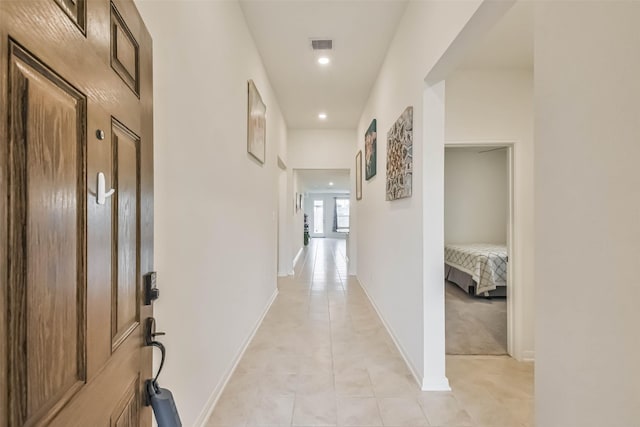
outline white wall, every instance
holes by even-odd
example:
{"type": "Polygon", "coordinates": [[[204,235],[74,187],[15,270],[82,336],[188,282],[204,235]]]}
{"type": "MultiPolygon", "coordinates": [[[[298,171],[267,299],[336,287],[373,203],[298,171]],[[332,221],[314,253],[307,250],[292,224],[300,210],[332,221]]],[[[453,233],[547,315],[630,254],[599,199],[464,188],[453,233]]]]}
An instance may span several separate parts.
{"type": "Polygon", "coordinates": [[[514,229],[515,233],[510,264],[514,272],[514,284],[519,288],[514,303],[517,304],[514,322],[515,336],[512,345],[514,356],[519,359],[534,359],[534,347],[534,215],[533,90],[533,70],[523,69],[465,69],[456,71],[446,79],[445,124],[446,143],[478,143],[506,142],[513,143],[514,189],[514,229]]]}
{"type": "Polygon", "coordinates": [[[640,425],[640,332],[640,280],[637,272],[640,255],[640,97],[640,39],[638,31],[640,2],[546,2],[538,4],[535,31],[535,162],[536,388],[536,424],[545,427],[583,426],[631,427],[640,425]]]}
{"type": "Polygon", "coordinates": [[[288,191],[287,198],[289,201],[289,215],[290,219],[289,223],[290,235],[291,257],[288,262],[288,267],[291,275],[293,272],[293,262],[298,255],[300,254],[304,244],[304,209],[299,209],[296,213],[295,208],[296,199],[295,201],[296,194],[300,194],[302,190],[302,185],[301,180],[296,170],[292,169],[288,169],[287,176],[290,183],[290,190],[288,191]]]}
{"type": "Polygon", "coordinates": [[[507,240],[508,212],[508,174],[507,149],[480,153],[476,149],[445,149],[445,243],[488,243],[505,244],[507,240]]]}
{"type": "Polygon", "coordinates": [[[141,1],[137,4],[154,40],[155,134],[155,262],[161,296],[155,307],[158,329],[168,332],[161,340],[167,345],[168,357],[160,382],[173,390],[184,426],[191,426],[202,422],[232,365],[276,290],[277,194],[277,154],[286,160],[286,126],[237,2],[141,1]],[[267,159],[264,165],[257,164],[246,152],[247,79],[254,79],[267,106],[267,159]]]}
{"type": "Polygon", "coordinates": [[[424,79],[479,6],[480,1],[456,2],[410,2],[406,10],[363,112],[358,128],[358,149],[364,150],[364,134],[372,119],[377,118],[378,140],[378,173],[372,180],[363,182],[363,198],[357,205],[358,235],[358,277],[398,344],[410,367],[425,389],[440,389],[448,387],[444,370],[444,322],[443,255],[444,235],[442,216],[444,146],[436,148],[435,155],[427,157],[427,151],[423,145],[423,103],[424,79]],[[385,201],[386,132],[408,105],[414,107],[413,194],[411,198],[389,202],[385,201]],[[430,220],[427,227],[423,227],[423,210],[432,208],[424,203],[423,192],[432,190],[425,188],[423,170],[428,174],[435,174],[434,184],[440,193],[440,224],[430,220]],[[426,335],[439,337],[440,344],[425,349],[426,335]],[[429,287],[429,293],[424,293],[425,287],[429,287]]]}
{"type": "Polygon", "coordinates": [[[346,233],[333,232],[333,226],[335,203],[335,198],[350,198],[350,194],[328,193],[306,193],[304,199],[304,212],[309,215],[309,226],[311,236],[315,237],[338,238],[346,238],[346,233]],[[324,209],[324,222],[323,220],[324,233],[315,235],[314,230],[315,223],[313,205],[315,200],[322,200],[324,209]]]}
{"type": "MultiPolygon", "coordinates": [[[[345,129],[288,129],[288,145],[287,149],[290,169],[289,173],[291,185],[290,199],[293,200],[295,193],[301,191],[301,186],[294,169],[349,169],[352,182],[350,205],[351,210],[349,239],[353,242],[357,238],[358,228],[357,224],[355,192],[355,160],[356,134],[355,130],[345,129]]],[[[301,211],[292,222],[292,253],[294,257],[303,246],[302,234],[303,212],[301,211]]],[[[355,275],[357,270],[355,245],[351,244],[349,248],[349,275],[355,275]]]]}
{"type": "Polygon", "coordinates": [[[356,135],[355,130],[347,129],[288,129],[288,152],[289,162],[294,169],[353,169],[355,165],[355,147],[356,135]]]}
{"type": "Polygon", "coordinates": [[[283,170],[279,164],[278,179],[278,276],[288,276],[291,272],[291,260],[294,255],[291,254],[290,235],[290,228],[291,214],[288,196],[288,178],[285,164],[283,170]]]}

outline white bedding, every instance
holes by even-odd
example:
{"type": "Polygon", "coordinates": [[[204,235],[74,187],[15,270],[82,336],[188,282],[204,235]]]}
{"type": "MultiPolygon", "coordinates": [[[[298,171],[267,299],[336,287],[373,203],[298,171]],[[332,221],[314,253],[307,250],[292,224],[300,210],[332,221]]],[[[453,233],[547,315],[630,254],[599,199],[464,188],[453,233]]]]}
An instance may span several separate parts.
{"type": "Polygon", "coordinates": [[[476,295],[494,290],[499,286],[506,286],[507,278],[507,249],[505,245],[483,244],[450,244],[445,246],[445,263],[471,275],[473,279],[477,284],[476,291],[476,295]]]}

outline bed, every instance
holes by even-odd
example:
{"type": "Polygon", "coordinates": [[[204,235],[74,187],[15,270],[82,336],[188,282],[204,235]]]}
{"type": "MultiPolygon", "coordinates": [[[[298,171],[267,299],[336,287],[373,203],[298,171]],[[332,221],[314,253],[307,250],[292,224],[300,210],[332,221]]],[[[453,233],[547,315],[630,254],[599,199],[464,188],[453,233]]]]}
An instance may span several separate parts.
{"type": "Polygon", "coordinates": [[[471,295],[482,296],[506,296],[508,255],[506,245],[484,244],[446,244],[445,249],[445,279],[454,283],[471,295]]]}

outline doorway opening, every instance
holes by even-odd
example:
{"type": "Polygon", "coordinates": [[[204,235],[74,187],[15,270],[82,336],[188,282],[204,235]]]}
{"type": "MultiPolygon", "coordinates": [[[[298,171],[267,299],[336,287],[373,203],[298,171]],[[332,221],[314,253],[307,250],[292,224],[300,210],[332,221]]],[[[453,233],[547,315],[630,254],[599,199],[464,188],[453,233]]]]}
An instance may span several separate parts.
{"type": "Polygon", "coordinates": [[[345,196],[344,198],[335,198],[336,205],[335,212],[335,217],[336,231],[342,233],[348,233],[350,221],[349,222],[350,214],[350,202],[349,198],[345,196]]]}
{"type": "Polygon", "coordinates": [[[314,237],[324,237],[324,202],[322,199],[318,200],[314,199],[313,202],[313,215],[312,219],[313,225],[313,233],[314,237]]]}
{"type": "Polygon", "coordinates": [[[347,239],[349,234],[350,214],[351,182],[349,169],[295,169],[294,197],[298,200],[300,210],[308,226],[310,238],[324,238],[347,239]]]}
{"type": "Polygon", "coordinates": [[[427,269],[424,292],[433,298],[425,299],[425,364],[445,376],[446,335],[444,273],[445,249],[444,168],[446,147],[508,147],[510,186],[510,229],[507,238],[508,253],[506,310],[507,314],[507,354],[519,361],[534,361],[534,314],[533,249],[529,243],[534,237],[532,216],[534,200],[533,175],[533,114],[534,108],[533,83],[533,7],[525,2],[490,2],[483,6],[484,19],[472,19],[463,31],[465,37],[458,37],[427,75],[423,95],[423,129],[425,152],[423,159],[427,187],[425,191],[425,207],[429,216],[424,223],[424,232],[443,238],[424,242],[424,253],[432,253],[442,260],[427,269]]]}
{"type": "Polygon", "coordinates": [[[510,274],[512,223],[512,192],[513,186],[512,145],[489,144],[483,143],[445,144],[444,178],[445,300],[445,325],[446,353],[460,355],[505,355],[509,353],[510,344],[508,299],[510,286],[514,285],[510,274]]]}

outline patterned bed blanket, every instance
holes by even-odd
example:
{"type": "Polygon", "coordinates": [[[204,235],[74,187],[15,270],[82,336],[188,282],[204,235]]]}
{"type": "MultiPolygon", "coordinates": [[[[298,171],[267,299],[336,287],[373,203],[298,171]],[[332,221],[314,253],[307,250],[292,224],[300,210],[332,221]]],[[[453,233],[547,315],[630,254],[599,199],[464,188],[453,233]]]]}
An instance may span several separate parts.
{"type": "Polygon", "coordinates": [[[445,263],[450,265],[471,275],[473,279],[477,283],[476,292],[477,295],[496,289],[499,286],[506,286],[507,276],[507,248],[503,245],[481,244],[453,244],[449,245],[445,245],[445,263]]]}

